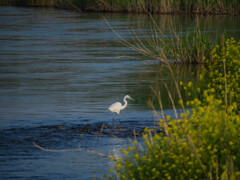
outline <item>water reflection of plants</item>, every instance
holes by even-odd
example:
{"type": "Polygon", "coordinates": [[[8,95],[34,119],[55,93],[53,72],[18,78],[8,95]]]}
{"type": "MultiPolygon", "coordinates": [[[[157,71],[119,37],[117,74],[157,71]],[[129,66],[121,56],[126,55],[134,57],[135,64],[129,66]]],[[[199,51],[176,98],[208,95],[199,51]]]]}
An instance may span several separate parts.
{"type": "MultiPolygon", "coordinates": [[[[175,79],[178,85],[181,81],[187,84],[190,81],[196,82],[197,80],[197,76],[200,72],[201,68],[201,66],[191,65],[187,65],[171,64],[172,73],[163,65],[158,65],[157,68],[158,69],[156,73],[155,74],[155,80],[152,85],[150,83],[151,88],[161,92],[162,96],[161,101],[162,99],[163,108],[166,109],[172,109],[172,103],[170,98],[168,94],[170,91],[171,95],[171,99],[172,98],[174,102],[178,102],[179,100],[179,95],[177,91],[174,79],[175,79]]],[[[148,104],[149,103],[151,102],[158,110],[158,101],[153,93],[149,93],[151,94],[148,100],[148,104]]],[[[188,99],[188,93],[184,90],[183,86],[180,90],[182,97],[184,101],[188,99]]],[[[182,106],[177,103],[176,104],[175,108],[182,108],[180,107],[182,106]]]]}

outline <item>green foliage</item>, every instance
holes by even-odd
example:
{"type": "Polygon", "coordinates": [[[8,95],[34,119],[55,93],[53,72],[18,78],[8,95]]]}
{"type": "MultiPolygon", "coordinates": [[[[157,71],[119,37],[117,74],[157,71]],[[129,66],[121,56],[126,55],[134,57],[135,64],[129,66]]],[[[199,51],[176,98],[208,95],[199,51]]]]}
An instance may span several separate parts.
{"type": "Polygon", "coordinates": [[[239,133],[240,129],[240,117],[231,112],[237,107],[229,107],[229,113],[227,114],[221,108],[221,100],[215,100],[212,95],[206,94],[205,98],[208,103],[208,105],[202,107],[200,101],[196,99],[192,102],[197,106],[192,109],[192,115],[189,115],[189,110],[182,114],[180,120],[174,120],[166,122],[164,119],[160,120],[160,127],[165,130],[165,135],[162,133],[157,133],[154,135],[147,129],[144,138],[144,146],[142,149],[136,141],[135,141],[131,147],[124,151],[122,159],[119,159],[115,167],[116,173],[121,179],[222,179],[240,179],[240,162],[237,160],[240,159],[240,137],[239,133]]]}
{"type": "Polygon", "coordinates": [[[184,47],[185,53],[184,51],[184,56],[186,57],[189,62],[193,62],[202,63],[203,57],[209,57],[210,51],[212,45],[209,41],[206,35],[202,32],[201,32],[199,28],[196,28],[193,33],[192,35],[188,33],[182,45],[184,47]]]}
{"type": "Polygon", "coordinates": [[[211,58],[206,59],[206,63],[204,67],[203,72],[200,76],[200,80],[202,92],[205,89],[214,89],[214,93],[217,98],[222,100],[222,102],[228,106],[234,104],[232,103],[237,103],[237,106],[240,107],[240,40],[238,43],[233,38],[227,40],[224,42],[222,41],[221,45],[217,45],[211,52],[211,58]]]}

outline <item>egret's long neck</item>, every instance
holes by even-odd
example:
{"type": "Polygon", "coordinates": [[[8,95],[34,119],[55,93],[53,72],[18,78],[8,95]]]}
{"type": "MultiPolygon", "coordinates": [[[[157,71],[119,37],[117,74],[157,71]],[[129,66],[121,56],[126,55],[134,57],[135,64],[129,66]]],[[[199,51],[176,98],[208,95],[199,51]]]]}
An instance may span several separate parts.
{"type": "Polygon", "coordinates": [[[124,106],[123,104],[122,109],[126,108],[127,104],[128,104],[126,100],[126,96],[123,101],[124,101],[124,106]]]}

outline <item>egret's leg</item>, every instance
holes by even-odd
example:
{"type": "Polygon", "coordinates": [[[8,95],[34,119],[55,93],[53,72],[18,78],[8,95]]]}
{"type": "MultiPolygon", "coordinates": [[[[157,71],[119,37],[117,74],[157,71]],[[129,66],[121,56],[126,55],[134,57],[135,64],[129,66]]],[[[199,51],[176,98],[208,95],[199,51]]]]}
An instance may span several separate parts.
{"type": "Polygon", "coordinates": [[[114,113],[112,121],[112,125],[114,125],[115,113],[114,113]]]}
{"type": "Polygon", "coordinates": [[[120,125],[121,125],[120,116],[120,114],[118,114],[119,120],[120,125]]]}

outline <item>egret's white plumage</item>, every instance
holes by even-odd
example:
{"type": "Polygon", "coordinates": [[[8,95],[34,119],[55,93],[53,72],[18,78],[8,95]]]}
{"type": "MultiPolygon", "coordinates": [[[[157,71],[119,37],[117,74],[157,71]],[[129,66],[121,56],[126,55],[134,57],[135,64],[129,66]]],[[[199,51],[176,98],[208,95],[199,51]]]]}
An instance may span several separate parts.
{"type": "MultiPolygon", "coordinates": [[[[115,117],[115,112],[116,113],[119,115],[121,110],[125,109],[128,103],[126,99],[128,98],[129,99],[134,100],[128,95],[126,95],[123,100],[124,101],[124,105],[123,105],[119,102],[114,103],[108,108],[112,113],[113,111],[114,115],[115,117]]],[[[114,120],[114,116],[113,118],[114,120]]],[[[120,118],[119,119],[120,121],[120,118]]]]}

